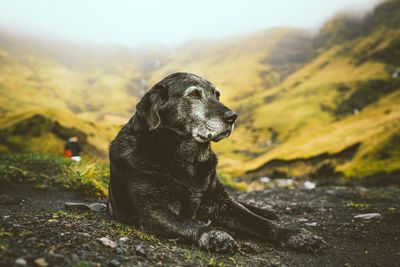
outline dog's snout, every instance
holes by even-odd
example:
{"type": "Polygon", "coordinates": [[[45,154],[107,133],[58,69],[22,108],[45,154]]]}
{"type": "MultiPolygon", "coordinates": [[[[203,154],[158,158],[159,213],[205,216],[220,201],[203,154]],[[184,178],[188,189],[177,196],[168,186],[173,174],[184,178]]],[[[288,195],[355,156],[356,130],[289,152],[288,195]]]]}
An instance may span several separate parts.
{"type": "Polygon", "coordinates": [[[234,112],[230,110],[229,110],[224,113],[224,117],[225,121],[231,124],[233,124],[237,118],[238,115],[234,112]]]}

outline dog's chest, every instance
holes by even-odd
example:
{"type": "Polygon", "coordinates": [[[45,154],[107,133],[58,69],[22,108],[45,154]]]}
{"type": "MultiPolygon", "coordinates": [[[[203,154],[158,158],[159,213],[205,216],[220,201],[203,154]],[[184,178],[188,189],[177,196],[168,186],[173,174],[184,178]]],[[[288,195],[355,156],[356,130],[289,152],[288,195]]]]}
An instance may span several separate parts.
{"type": "Polygon", "coordinates": [[[210,154],[206,159],[201,161],[197,160],[193,161],[183,161],[178,164],[179,168],[177,170],[177,184],[176,193],[179,197],[179,209],[174,209],[180,211],[179,213],[188,217],[195,218],[205,193],[209,188],[215,174],[215,170],[216,160],[214,154],[210,154]]]}
{"type": "Polygon", "coordinates": [[[184,215],[188,217],[195,218],[198,210],[202,202],[204,194],[209,187],[210,183],[211,183],[210,178],[212,174],[210,173],[204,178],[199,180],[184,189],[182,190],[185,192],[182,196],[184,197],[180,199],[180,203],[182,208],[181,210],[184,215]]]}

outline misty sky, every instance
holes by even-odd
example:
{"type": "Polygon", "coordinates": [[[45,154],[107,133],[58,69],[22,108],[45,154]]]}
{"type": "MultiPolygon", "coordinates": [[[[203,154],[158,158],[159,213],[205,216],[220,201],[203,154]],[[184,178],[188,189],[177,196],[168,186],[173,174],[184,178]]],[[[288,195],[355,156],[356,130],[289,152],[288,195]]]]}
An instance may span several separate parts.
{"type": "Polygon", "coordinates": [[[35,34],[45,34],[73,40],[91,43],[118,43],[128,45],[137,45],[145,43],[158,43],[166,45],[178,45],[191,39],[200,38],[217,38],[249,32],[254,32],[277,26],[292,26],[311,29],[316,29],[327,19],[336,13],[345,10],[354,13],[365,13],[381,0],[233,0],[203,0],[199,1],[179,0],[82,0],[0,0],[0,27],[5,28],[14,28],[35,34]]]}

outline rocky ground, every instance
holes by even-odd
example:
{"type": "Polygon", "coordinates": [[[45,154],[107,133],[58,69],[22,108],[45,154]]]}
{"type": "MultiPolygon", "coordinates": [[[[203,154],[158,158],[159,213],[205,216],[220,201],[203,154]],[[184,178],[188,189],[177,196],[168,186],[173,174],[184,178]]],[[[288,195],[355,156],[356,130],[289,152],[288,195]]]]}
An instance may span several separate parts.
{"type": "Polygon", "coordinates": [[[108,218],[105,213],[99,213],[64,210],[64,203],[70,201],[98,201],[93,199],[83,199],[78,195],[58,189],[33,189],[28,187],[8,185],[0,188],[0,266],[151,266],[155,265],[172,266],[351,266],[400,266],[400,189],[392,187],[382,188],[342,187],[318,187],[314,189],[273,189],[246,193],[240,192],[231,192],[235,198],[262,207],[273,207],[280,216],[279,223],[292,227],[302,227],[321,235],[331,245],[324,252],[317,254],[300,253],[286,250],[252,240],[239,239],[241,251],[233,255],[226,255],[201,251],[189,244],[182,244],[174,240],[164,240],[142,232],[135,228],[123,225],[108,218]],[[355,216],[367,213],[378,213],[369,218],[355,218],[355,216]]]}

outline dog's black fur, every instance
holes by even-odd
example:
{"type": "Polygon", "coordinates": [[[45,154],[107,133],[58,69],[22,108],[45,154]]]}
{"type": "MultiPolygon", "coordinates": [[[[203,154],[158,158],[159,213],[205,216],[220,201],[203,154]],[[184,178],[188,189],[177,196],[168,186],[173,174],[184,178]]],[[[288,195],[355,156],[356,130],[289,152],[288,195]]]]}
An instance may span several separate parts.
{"type": "Polygon", "coordinates": [[[318,250],[324,246],[324,241],[319,237],[303,229],[291,230],[278,226],[270,220],[276,216],[270,212],[250,206],[246,206],[235,201],[229,195],[216,174],[217,158],[210,146],[210,141],[217,141],[229,135],[232,130],[236,115],[218,100],[219,94],[211,83],[193,74],[185,73],[176,73],[167,77],[148,91],[137,105],[137,112],[122,129],[110,146],[110,159],[109,212],[115,218],[125,223],[139,225],[146,231],[159,235],[184,239],[196,243],[204,249],[215,251],[235,251],[238,245],[229,233],[218,229],[222,228],[233,234],[242,234],[294,249],[318,250]]]}

